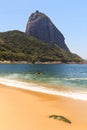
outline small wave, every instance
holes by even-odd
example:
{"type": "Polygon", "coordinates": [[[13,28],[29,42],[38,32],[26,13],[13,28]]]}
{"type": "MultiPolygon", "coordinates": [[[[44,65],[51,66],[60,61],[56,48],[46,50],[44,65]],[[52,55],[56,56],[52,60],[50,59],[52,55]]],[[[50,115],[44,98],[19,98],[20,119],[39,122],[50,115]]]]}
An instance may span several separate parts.
{"type": "Polygon", "coordinates": [[[17,79],[20,75],[16,73],[12,74],[10,74],[3,76],[9,79],[17,79]]]}
{"type": "MultiPolygon", "coordinates": [[[[32,79],[32,75],[28,74],[25,74],[21,73],[23,74],[19,73],[11,73],[7,74],[3,75],[3,76],[5,79],[14,80],[23,80],[24,79],[25,80],[32,79]]],[[[0,78],[2,78],[2,74],[1,76],[0,74],[0,78]]]]}
{"type": "Polygon", "coordinates": [[[70,98],[82,100],[86,100],[87,102],[87,93],[85,92],[81,93],[81,92],[76,93],[78,92],[65,91],[67,92],[63,91],[61,91],[50,89],[52,88],[49,89],[45,87],[42,85],[40,85],[32,83],[23,82],[15,80],[11,80],[3,78],[0,78],[0,83],[10,87],[14,87],[28,90],[39,92],[45,93],[49,94],[62,96],[70,98]]]}
{"type": "Polygon", "coordinates": [[[70,81],[78,80],[82,81],[87,80],[87,78],[62,78],[65,80],[72,80],[70,81]]]}

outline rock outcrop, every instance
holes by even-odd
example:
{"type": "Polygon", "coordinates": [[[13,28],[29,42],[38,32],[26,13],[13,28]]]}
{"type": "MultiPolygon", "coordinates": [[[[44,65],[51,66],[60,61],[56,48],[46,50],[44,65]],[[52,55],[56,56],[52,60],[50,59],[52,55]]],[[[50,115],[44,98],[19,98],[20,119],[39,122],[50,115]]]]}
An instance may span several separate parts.
{"type": "Polygon", "coordinates": [[[37,12],[31,14],[27,23],[26,29],[26,33],[39,39],[45,42],[49,43],[53,45],[53,44],[57,44],[58,46],[64,50],[69,51],[69,50],[65,43],[65,39],[63,35],[55,26],[51,21],[49,17],[45,15],[45,14],[38,11],[35,11],[37,12]]]}

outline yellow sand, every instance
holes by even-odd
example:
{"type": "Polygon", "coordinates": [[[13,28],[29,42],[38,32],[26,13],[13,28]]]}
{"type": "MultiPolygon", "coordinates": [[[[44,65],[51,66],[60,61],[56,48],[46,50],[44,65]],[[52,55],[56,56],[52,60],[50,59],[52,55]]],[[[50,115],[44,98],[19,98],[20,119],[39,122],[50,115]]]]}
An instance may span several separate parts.
{"type": "Polygon", "coordinates": [[[85,101],[75,100],[63,97],[50,95],[40,93],[18,89],[9,87],[2,85],[0,85],[0,130],[87,130],[87,102],[85,101]],[[49,114],[50,116],[52,114],[62,115],[64,116],[70,120],[71,120],[72,123],[70,124],[60,121],[49,118],[49,114]]]}

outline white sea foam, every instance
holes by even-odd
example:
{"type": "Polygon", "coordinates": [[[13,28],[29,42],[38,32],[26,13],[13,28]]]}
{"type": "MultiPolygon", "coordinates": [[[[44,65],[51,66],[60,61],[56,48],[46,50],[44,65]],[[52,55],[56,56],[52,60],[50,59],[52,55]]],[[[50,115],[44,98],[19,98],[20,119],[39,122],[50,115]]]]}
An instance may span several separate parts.
{"type": "Polygon", "coordinates": [[[62,78],[65,80],[72,80],[70,81],[74,80],[72,81],[77,80],[82,80],[80,81],[85,80],[87,80],[87,78],[62,78]]]}
{"type": "Polygon", "coordinates": [[[0,78],[0,83],[6,85],[10,87],[14,87],[28,90],[39,92],[45,93],[49,94],[62,96],[72,98],[74,99],[85,100],[87,101],[87,92],[82,92],[84,93],[81,92],[79,92],[77,93],[78,92],[66,91],[67,92],[63,91],[53,90],[54,89],[44,87],[43,85],[41,86],[37,84],[24,82],[13,80],[6,79],[4,78],[0,78]]]}

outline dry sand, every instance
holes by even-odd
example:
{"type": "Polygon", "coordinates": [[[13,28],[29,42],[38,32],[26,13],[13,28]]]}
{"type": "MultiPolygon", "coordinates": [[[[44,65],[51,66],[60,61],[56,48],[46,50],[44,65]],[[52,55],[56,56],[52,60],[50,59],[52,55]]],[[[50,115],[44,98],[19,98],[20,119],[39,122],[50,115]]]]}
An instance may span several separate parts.
{"type": "Polygon", "coordinates": [[[2,85],[0,85],[0,130],[87,130],[87,101],[83,101],[66,98],[65,97],[49,95],[35,92],[18,89],[9,87],[2,85]],[[55,120],[49,117],[49,115],[53,114],[62,115],[64,116],[70,120],[73,123],[69,124],[62,121],[55,120]]]}

